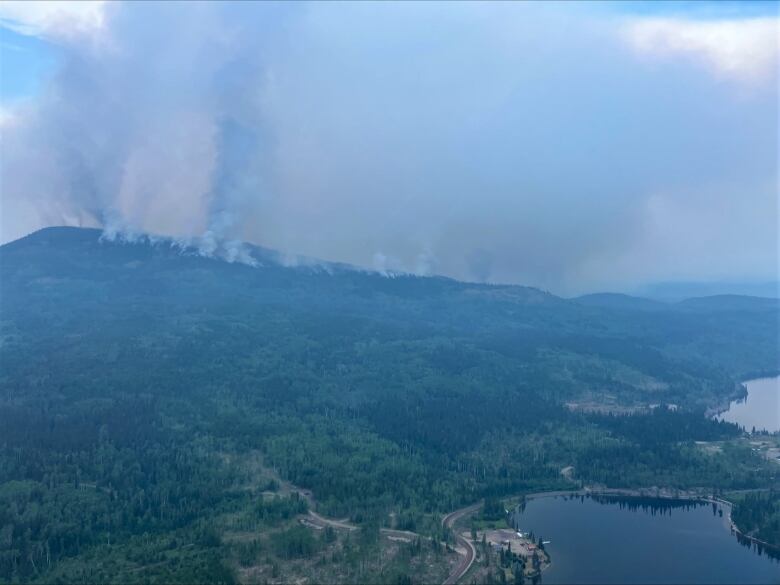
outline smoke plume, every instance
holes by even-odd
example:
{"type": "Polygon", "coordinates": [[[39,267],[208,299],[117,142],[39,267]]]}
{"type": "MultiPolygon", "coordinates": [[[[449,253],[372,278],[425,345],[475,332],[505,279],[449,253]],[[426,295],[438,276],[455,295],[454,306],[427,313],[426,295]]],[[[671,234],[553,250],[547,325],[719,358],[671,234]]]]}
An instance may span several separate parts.
{"type": "MultiPolygon", "coordinates": [[[[42,33],[60,52],[59,65],[38,96],[13,105],[3,117],[0,180],[2,241],[8,241],[43,226],[64,224],[104,227],[107,238],[139,233],[169,236],[194,245],[205,254],[250,262],[243,241],[278,249],[287,258],[306,256],[372,267],[383,272],[438,273],[469,280],[515,282],[570,293],[602,288],[629,288],[653,280],[774,277],[777,265],[777,49],[762,53],[774,67],[750,70],[750,76],[712,74],[713,62],[667,57],[690,35],[669,40],[678,30],[698,30],[694,21],[664,28],[664,54],[648,59],[653,43],[630,41],[642,16],[619,14],[592,5],[353,3],[106,3],[94,35],[42,33]]],[[[737,19],[727,28],[738,49],[753,50],[737,19]]],[[[684,55],[710,50],[702,40],[684,55]]]]}

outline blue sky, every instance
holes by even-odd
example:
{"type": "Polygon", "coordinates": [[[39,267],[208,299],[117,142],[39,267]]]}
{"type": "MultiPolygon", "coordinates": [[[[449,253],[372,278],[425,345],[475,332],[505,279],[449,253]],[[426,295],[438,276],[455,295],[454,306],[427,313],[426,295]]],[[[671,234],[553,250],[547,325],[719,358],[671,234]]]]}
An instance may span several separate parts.
{"type": "Polygon", "coordinates": [[[47,76],[51,74],[55,69],[57,61],[57,47],[39,37],[21,34],[6,27],[0,27],[0,103],[6,103],[15,100],[34,97],[40,90],[41,85],[47,76]]]}
{"type": "Polygon", "coordinates": [[[767,0],[744,0],[734,1],[724,0],[709,2],[698,0],[679,1],[673,0],[659,1],[652,0],[648,1],[622,2],[607,1],[601,4],[605,9],[619,12],[646,15],[655,15],[692,17],[699,18],[719,19],[736,17],[741,18],[768,16],[777,16],[778,10],[778,2],[767,0]]]}
{"type": "Polygon", "coordinates": [[[52,224],[98,225],[212,242],[220,238],[248,240],[285,251],[376,268],[490,281],[530,284],[566,294],[601,289],[632,290],[652,282],[679,280],[775,280],[777,272],[777,3],[553,3],[205,3],[183,6],[176,3],[1,4],[3,155],[0,159],[0,241],[52,224]]]}
{"type": "MultiPolygon", "coordinates": [[[[5,20],[6,26],[0,18],[0,104],[6,104],[15,100],[36,96],[47,77],[55,71],[60,51],[57,43],[43,36],[19,33],[5,20]]],[[[611,1],[590,3],[586,10],[597,12],[654,16],[672,16],[714,20],[721,19],[777,16],[780,8],[780,2],[761,0],[703,2],[699,0],[689,1],[652,1],[619,2],[611,1]]]]}

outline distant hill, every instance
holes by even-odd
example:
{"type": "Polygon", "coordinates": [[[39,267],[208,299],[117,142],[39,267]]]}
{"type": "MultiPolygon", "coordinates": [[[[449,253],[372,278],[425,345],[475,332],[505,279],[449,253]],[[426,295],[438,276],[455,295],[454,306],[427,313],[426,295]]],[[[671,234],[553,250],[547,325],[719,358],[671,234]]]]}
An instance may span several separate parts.
{"type": "Polygon", "coordinates": [[[667,302],[617,293],[595,293],[577,297],[571,300],[581,305],[616,310],[641,311],[701,311],[712,312],[735,311],[777,311],[780,307],[780,299],[775,298],[740,295],[718,295],[690,298],[673,302],[667,302]]]}
{"type": "Polygon", "coordinates": [[[774,311],[780,309],[780,299],[737,295],[717,295],[712,296],[687,299],[676,304],[678,307],[686,309],[708,311],[774,311]]]}
{"type": "Polygon", "coordinates": [[[594,293],[577,297],[573,299],[576,303],[587,306],[614,309],[638,310],[649,311],[669,310],[673,308],[668,303],[619,293],[594,293]]]}
{"type": "Polygon", "coordinates": [[[767,298],[780,298],[780,280],[761,282],[740,282],[736,281],[708,282],[672,282],[658,283],[647,285],[635,291],[638,295],[656,300],[672,302],[680,301],[689,298],[730,295],[762,297],[767,298]]]}

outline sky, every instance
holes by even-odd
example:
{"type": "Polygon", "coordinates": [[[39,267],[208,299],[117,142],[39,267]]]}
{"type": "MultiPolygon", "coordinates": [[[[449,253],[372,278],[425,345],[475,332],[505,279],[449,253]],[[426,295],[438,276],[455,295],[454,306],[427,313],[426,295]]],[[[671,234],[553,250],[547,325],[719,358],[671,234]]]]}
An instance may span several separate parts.
{"type": "Polygon", "coordinates": [[[633,291],[661,281],[776,281],[778,272],[778,4],[773,2],[435,3],[239,3],[5,2],[0,3],[0,243],[51,225],[97,226],[112,234],[149,233],[187,239],[211,254],[236,249],[222,242],[246,241],[298,255],[356,264],[384,272],[441,274],[464,280],[525,284],[567,295],[600,290],[633,291]]]}

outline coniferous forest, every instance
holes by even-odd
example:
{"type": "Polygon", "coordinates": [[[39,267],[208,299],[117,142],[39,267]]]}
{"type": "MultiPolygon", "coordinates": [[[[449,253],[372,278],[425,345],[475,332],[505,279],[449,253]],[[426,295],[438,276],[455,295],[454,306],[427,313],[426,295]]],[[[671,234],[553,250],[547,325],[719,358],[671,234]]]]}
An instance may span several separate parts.
{"type": "Polygon", "coordinates": [[[764,541],[779,544],[777,465],[752,449],[743,429],[708,416],[742,391],[738,381],[778,371],[777,302],[761,299],[714,298],[647,305],[627,298],[563,299],[537,289],[459,282],[443,278],[377,274],[326,263],[287,268],[270,250],[254,249],[258,267],[206,258],[163,241],[105,242],[97,230],[51,227],[0,248],[0,582],[235,582],[259,566],[266,581],[335,575],[343,582],[408,582],[447,574],[452,536],[441,523],[442,515],[484,499],[501,514],[501,499],[529,492],[595,486],[618,488],[660,487],[725,495],[740,491],[732,517],[737,525],[764,541]],[[314,507],[318,515],[342,519],[360,530],[313,529],[300,521],[314,507]],[[395,542],[390,555],[382,528],[413,532],[417,539],[395,542]]]}

